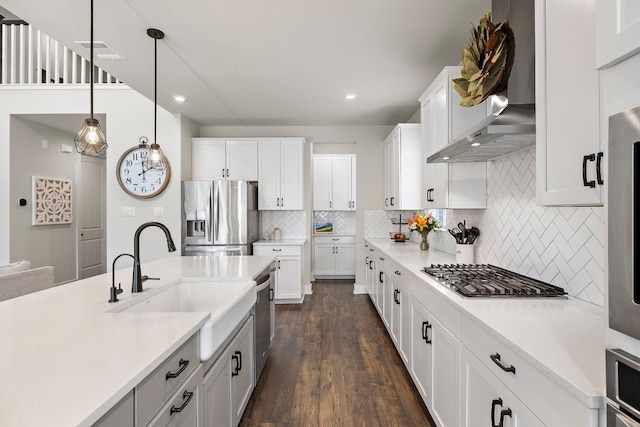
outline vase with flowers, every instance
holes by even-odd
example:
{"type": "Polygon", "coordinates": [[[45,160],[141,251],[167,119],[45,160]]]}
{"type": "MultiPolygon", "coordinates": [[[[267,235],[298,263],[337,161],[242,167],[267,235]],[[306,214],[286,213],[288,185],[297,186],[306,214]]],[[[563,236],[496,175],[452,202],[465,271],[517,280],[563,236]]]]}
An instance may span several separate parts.
{"type": "Polygon", "coordinates": [[[422,238],[420,245],[420,250],[429,250],[429,244],[427,238],[429,233],[437,228],[438,224],[434,216],[430,213],[424,212],[424,214],[420,214],[420,212],[416,210],[415,216],[408,221],[409,230],[418,232],[422,238]]]}

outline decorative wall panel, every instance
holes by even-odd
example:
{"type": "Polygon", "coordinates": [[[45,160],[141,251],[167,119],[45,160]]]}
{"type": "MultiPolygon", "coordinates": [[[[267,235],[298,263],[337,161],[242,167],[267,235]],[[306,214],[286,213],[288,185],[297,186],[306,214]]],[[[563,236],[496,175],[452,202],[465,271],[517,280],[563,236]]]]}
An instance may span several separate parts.
{"type": "Polygon", "coordinates": [[[66,224],[72,223],[72,181],[63,179],[36,177],[32,177],[32,225],[43,225],[66,224]]]}

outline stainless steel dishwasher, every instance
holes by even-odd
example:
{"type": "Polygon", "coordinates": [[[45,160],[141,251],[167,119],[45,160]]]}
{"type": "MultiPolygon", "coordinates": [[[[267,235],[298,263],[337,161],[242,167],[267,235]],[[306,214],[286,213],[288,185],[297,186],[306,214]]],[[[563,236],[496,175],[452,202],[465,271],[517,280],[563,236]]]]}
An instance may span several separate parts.
{"type": "Polygon", "coordinates": [[[275,271],[275,262],[268,267],[256,278],[257,290],[257,299],[254,308],[254,334],[255,356],[255,383],[257,384],[262,372],[270,352],[271,340],[271,323],[273,318],[274,282],[273,272],[275,271]]]}

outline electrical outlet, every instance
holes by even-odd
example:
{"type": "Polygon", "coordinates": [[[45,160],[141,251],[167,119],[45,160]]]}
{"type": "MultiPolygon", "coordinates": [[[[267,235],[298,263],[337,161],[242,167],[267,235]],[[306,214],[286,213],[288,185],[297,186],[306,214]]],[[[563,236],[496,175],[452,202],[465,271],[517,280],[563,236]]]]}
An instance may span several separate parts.
{"type": "Polygon", "coordinates": [[[154,207],[153,215],[156,216],[163,216],[163,207],[154,207]]]}
{"type": "Polygon", "coordinates": [[[135,216],[135,208],[133,207],[123,207],[122,210],[122,216],[135,216]]]}
{"type": "Polygon", "coordinates": [[[44,139],[42,141],[42,148],[44,149],[48,149],[48,140],[44,139]]]}

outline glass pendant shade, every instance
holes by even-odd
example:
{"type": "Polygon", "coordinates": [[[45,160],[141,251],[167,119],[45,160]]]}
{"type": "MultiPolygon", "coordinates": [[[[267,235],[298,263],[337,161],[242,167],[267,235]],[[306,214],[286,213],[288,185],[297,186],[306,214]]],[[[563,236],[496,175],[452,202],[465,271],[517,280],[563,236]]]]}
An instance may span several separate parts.
{"type": "Polygon", "coordinates": [[[161,149],[159,144],[153,143],[149,148],[148,153],[144,161],[144,168],[147,170],[165,170],[166,166],[165,156],[161,149]]]}
{"type": "Polygon", "coordinates": [[[108,146],[105,136],[97,119],[91,118],[86,118],[83,126],[74,139],[77,152],[82,153],[80,154],[96,157],[105,157],[108,146]]]}

